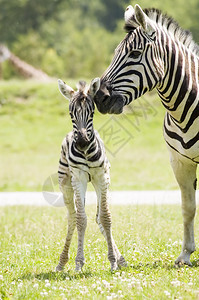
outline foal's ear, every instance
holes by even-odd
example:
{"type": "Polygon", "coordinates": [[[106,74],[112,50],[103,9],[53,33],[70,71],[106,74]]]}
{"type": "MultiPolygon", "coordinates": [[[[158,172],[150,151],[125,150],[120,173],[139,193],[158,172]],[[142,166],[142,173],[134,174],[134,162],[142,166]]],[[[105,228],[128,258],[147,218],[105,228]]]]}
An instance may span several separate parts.
{"type": "Polygon", "coordinates": [[[58,86],[60,91],[63,96],[69,100],[71,100],[73,95],[74,95],[75,91],[69,86],[64,83],[61,79],[58,79],[58,86]]]}
{"type": "Polygon", "coordinates": [[[100,78],[96,77],[98,78],[93,79],[91,82],[88,92],[91,96],[92,97],[94,97],[98,90],[99,90],[100,86],[100,78]]]}

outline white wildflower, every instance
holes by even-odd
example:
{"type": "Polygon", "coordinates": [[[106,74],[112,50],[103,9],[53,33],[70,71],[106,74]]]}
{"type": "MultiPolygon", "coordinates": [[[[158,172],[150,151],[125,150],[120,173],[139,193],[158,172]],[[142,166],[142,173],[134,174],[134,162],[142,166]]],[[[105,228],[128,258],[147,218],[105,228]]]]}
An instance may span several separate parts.
{"type": "Polygon", "coordinates": [[[97,290],[100,292],[102,292],[102,288],[99,286],[98,285],[97,290]]]}
{"type": "Polygon", "coordinates": [[[170,292],[166,291],[164,291],[164,293],[168,298],[170,296],[170,292]]]}
{"type": "Polygon", "coordinates": [[[174,285],[172,286],[177,287],[181,285],[180,281],[176,280],[172,280],[174,281],[171,281],[171,285],[174,285]]]}
{"type": "Polygon", "coordinates": [[[114,293],[111,294],[112,299],[117,297],[118,296],[114,293]]]}
{"type": "Polygon", "coordinates": [[[48,281],[45,285],[45,287],[50,287],[51,285],[48,281]]]}
{"type": "Polygon", "coordinates": [[[191,286],[193,285],[193,282],[189,282],[188,285],[191,286]]]}
{"type": "Polygon", "coordinates": [[[104,283],[105,288],[109,289],[110,287],[110,283],[105,280],[102,280],[103,285],[104,283]]]}
{"type": "Polygon", "coordinates": [[[18,285],[19,289],[20,288],[23,286],[23,282],[20,282],[18,285]]]}

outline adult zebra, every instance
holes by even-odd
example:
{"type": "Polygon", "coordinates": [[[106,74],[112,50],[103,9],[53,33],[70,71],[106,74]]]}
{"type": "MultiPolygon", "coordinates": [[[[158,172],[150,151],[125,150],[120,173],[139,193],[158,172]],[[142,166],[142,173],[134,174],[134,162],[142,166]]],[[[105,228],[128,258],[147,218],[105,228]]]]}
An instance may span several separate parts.
{"type": "Polygon", "coordinates": [[[68,210],[68,230],[64,248],[60,256],[59,263],[56,270],[61,272],[69,258],[69,248],[74,230],[77,224],[78,238],[78,249],[76,259],[76,271],[80,271],[84,264],[84,249],[83,245],[85,232],[87,223],[87,219],[85,211],[85,197],[87,184],[90,180],[96,190],[98,203],[97,208],[96,221],[107,242],[108,248],[108,257],[111,264],[111,270],[116,270],[118,266],[126,266],[125,260],[119,251],[112,236],[111,227],[111,217],[108,205],[108,190],[110,179],[109,171],[110,165],[105,153],[104,145],[98,133],[93,127],[94,103],[93,98],[100,85],[100,79],[96,78],[91,83],[89,89],[84,81],[80,81],[78,91],[75,91],[61,80],[58,81],[60,91],[64,97],[70,100],[69,106],[69,110],[73,125],[73,131],[70,132],[63,141],[58,173],[59,177],[59,183],[63,196],[65,204],[68,210]]]}
{"type": "Polygon", "coordinates": [[[95,101],[99,111],[103,113],[121,113],[124,106],[155,87],[167,112],[166,113],[164,123],[164,137],[169,149],[171,164],[181,191],[183,220],[184,226],[184,235],[181,255],[176,259],[176,264],[184,264],[191,265],[190,258],[191,253],[195,250],[194,233],[194,219],[196,207],[195,200],[195,193],[197,180],[196,175],[197,164],[199,163],[199,97],[198,93],[199,89],[198,78],[199,54],[199,48],[194,42],[190,33],[181,29],[174,20],[155,9],[148,9],[143,11],[137,4],[134,9],[132,6],[128,6],[125,13],[125,26],[127,34],[123,41],[119,44],[115,51],[115,55],[110,65],[101,78],[101,85],[99,90],[95,97],[95,101]]]}

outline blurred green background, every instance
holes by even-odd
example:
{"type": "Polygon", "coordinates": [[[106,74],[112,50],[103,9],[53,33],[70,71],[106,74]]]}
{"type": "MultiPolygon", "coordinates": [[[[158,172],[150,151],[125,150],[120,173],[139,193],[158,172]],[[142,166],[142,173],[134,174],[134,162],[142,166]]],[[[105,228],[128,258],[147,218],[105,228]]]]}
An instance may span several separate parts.
{"type": "MultiPolygon", "coordinates": [[[[151,1],[143,0],[133,2],[128,0],[41,0],[0,0],[0,43],[6,44],[13,53],[34,66],[41,69],[53,77],[76,78],[89,78],[99,76],[107,67],[113,54],[115,47],[125,34],[123,30],[123,17],[125,9],[129,4],[135,5],[137,3],[143,8],[153,7],[158,8],[177,20],[183,28],[191,30],[196,41],[199,42],[199,4],[198,0],[167,0],[163,1],[155,0],[151,1]]],[[[7,63],[3,63],[3,78],[8,79],[14,76],[14,69],[7,63]]]]}
{"type": "MultiPolygon", "coordinates": [[[[116,46],[125,35],[123,28],[123,14],[127,5],[137,3],[124,0],[57,0],[53,1],[41,0],[0,0],[0,42],[8,47],[10,51],[22,60],[45,72],[56,80],[49,82],[41,82],[33,80],[26,80],[18,73],[9,60],[4,61],[1,65],[0,96],[0,191],[40,191],[47,177],[57,172],[61,143],[64,137],[72,128],[68,112],[68,102],[59,94],[56,79],[60,77],[74,88],[76,83],[80,78],[89,81],[94,77],[101,76],[104,70],[108,67],[116,46]]],[[[135,102],[130,106],[126,107],[124,114],[118,116],[102,115],[96,111],[94,119],[94,124],[105,143],[108,157],[111,163],[111,190],[141,190],[176,189],[177,185],[169,163],[169,155],[162,136],[162,127],[164,115],[164,110],[157,95],[153,93],[135,102]]],[[[138,4],[144,8],[153,6],[160,9],[175,18],[183,28],[191,30],[195,40],[199,42],[199,2],[195,0],[188,1],[182,0],[150,1],[142,0],[138,4]]]]}

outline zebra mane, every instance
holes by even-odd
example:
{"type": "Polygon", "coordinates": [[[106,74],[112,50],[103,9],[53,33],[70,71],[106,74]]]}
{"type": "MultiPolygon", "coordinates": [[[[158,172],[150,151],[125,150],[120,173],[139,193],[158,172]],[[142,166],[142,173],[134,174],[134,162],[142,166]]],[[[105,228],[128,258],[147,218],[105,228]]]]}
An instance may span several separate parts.
{"type": "Polygon", "coordinates": [[[86,86],[86,82],[82,80],[80,80],[77,85],[78,91],[79,92],[85,92],[86,86]]]}
{"type": "Polygon", "coordinates": [[[76,87],[77,85],[77,90],[72,101],[73,103],[75,102],[79,105],[83,105],[87,102],[92,102],[94,105],[94,102],[92,98],[93,97],[88,97],[88,93],[89,87],[85,81],[81,80],[77,83],[76,87]]]}
{"type": "MultiPolygon", "coordinates": [[[[171,17],[166,14],[164,14],[158,9],[152,8],[148,8],[150,9],[145,9],[143,10],[146,15],[157,24],[161,25],[166,28],[168,32],[172,33],[176,40],[180,41],[182,43],[189,49],[194,53],[199,56],[199,46],[193,39],[191,32],[187,30],[182,29],[176,21],[171,17]]],[[[132,24],[126,24],[124,28],[128,32],[132,31],[136,29],[136,25],[138,26],[137,20],[133,16],[132,24]],[[132,26],[134,22],[135,26],[132,26]]]]}

